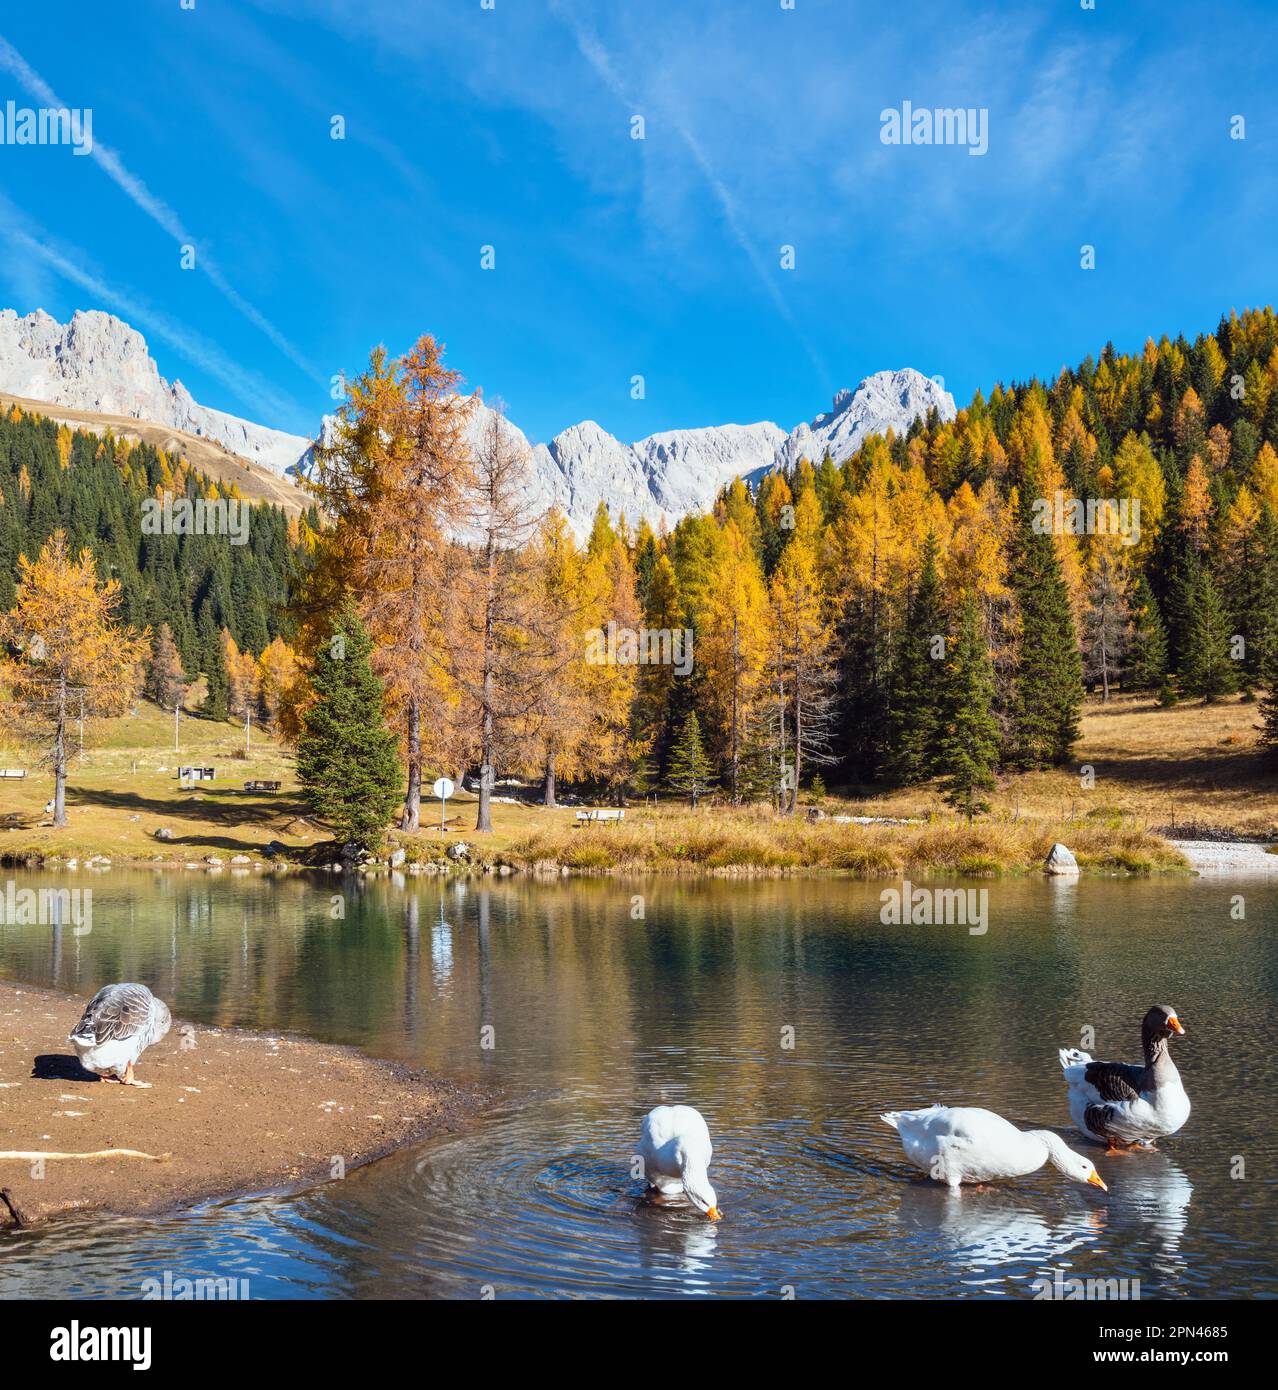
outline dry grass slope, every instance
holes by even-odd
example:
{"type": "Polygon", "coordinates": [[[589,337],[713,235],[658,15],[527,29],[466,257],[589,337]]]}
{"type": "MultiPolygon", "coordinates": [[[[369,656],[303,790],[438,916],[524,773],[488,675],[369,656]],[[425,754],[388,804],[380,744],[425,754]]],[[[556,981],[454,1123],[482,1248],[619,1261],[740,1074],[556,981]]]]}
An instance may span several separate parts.
{"type": "MultiPolygon", "coordinates": [[[[932,787],[883,795],[824,799],[825,821],[778,817],[766,808],[704,807],[695,813],[678,803],[632,806],[621,824],[577,825],[573,809],[496,803],[493,836],[474,835],[474,799],[465,793],[448,802],[448,831],[438,831],[438,803],[423,805],[423,829],[412,836],[390,833],[414,862],[441,862],[449,845],[465,840],[474,862],[595,872],[779,874],[819,871],[863,875],[1012,872],[1037,868],[1056,839],[1068,844],[1088,870],[1143,872],[1180,868],[1180,856],[1156,832],[1162,826],[1207,826],[1238,835],[1278,839],[1278,779],[1262,762],[1256,736],[1256,706],[1237,701],[1160,710],[1150,702],[1126,698],[1089,709],[1073,767],[1008,779],[993,796],[994,812],[970,826],[953,816],[932,787]],[[913,824],[864,826],[834,822],[834,814],[909,818],[913,824]],[[1092,766],[1094,786],[1081,785],[1079,769],[1092,766]]],[[[0,765],[31,768],[27,781],[0,781],[0,821],[12,814],[16,828],[0,829],[0,858],[109,856],[114,861],[182,863],[241,853],[260,863],[273,839],[299,862],[328,859],[328,831],[310,823],[288,753],[256,729],[247,759],[242,727],[183,718],[181,754],[173,753],[173,717],[144,702],[134,715],[88,730],[88,758],[71,772],[68,828],[59,832],[39,824],[52,782],[14,738],[0,742],[0,765]],[[194,791],[178,790],[177,763],[215,764],[218,780],[194,791]],[[280,780],[280,793],[245,793],[248,779],[280,780]],[[157,842],[153,832],[164,824],[175,839],[157,842]]]]}

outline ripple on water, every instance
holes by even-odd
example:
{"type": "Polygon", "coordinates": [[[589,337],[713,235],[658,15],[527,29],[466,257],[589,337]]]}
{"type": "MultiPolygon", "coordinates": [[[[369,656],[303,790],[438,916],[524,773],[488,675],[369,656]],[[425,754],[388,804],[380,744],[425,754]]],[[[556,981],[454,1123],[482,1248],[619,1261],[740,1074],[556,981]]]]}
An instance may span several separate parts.
{"type": "Polygon", "coordinates": [[[68,1217],[41,1231],[0,1235],[0,1296],[139,1296],[142,1279],[172,1274],[248,1279],[251,1296],[748,1296],[1030,1296],[1040,1275],[1140,1279],[1142,1297],[1278,1295],[1272,1252],[1278,1136],[1267,1120],[1278,1094],[1266,1047],[1278,999],[1278,887],[1248,885],[1246,920],[1229,919],[1219,884],[1081,882],[1065,897],[1038,881],[991,883],[989,935],[882,927],[876,886],[847,883],[649,884],[645,922],[629,917],[631,886],[606,883],[395,888],[367,884],[334,924],[319,887],[117,877],[103,879],[92,935],[59,945],[45,931],[0,924],[0,967],[12,976],[90,994],[106,975],[150,979],[183,1017],[305,1032],[497,1088],[504,1099],[458,1130],[293,1199],[265,1198],[212,1205],[157,1222],[68,1217]],[[1111,1190],[1105,1197],[1048,1169],[989,1191],[954,1193],[916,1179],[879,1112],[937,1102],[990,1106],[1025,1128],[1069,1123],[1055,1050],[1095,1026],[1097,1055],[1134,1059],[1140,1013],[1154,1000],[1175,1002],[1190,1032],[1174,1049],[1196,1107],[1185,1130],[1153,1154],[1120,1160],[1094,1155],[1111,1190]],[[716,1148],[711,1174],[725,1219],[647,1200],[630,1163],[644,1111],[661,1101],[695,1103],[707,1117],[716,1148]],[[498,1046],[484,1052],[475,1040],[491,1024],[498,1046]]]}

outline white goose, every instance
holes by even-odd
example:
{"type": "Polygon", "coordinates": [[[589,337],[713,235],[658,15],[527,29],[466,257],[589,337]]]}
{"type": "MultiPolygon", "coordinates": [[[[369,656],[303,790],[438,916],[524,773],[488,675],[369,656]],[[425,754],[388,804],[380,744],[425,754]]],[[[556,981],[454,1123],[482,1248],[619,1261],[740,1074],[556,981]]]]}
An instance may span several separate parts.
{"type": "Polygon", "coordinates": [[[982,1108],[933,1106],[922,1109],[884,1113],[880,1118],[898,1131],[907,1159],[930,1176],[956,1190],[962,1182],[977,1183],[1027,1174],[1050,1162],[1070,1178],[1108,1190],[1091,1161],[1068,1148],[1056,1133],[1048,1130],[1019,1131],[1003,1117],[982,1108]]]}
{"type": "Polygon", "coordinates": [[[1107,1142],[1110,1153],[1153,1148],[1153,1140],[1175,1133],[1185,1125],[1191,1110],[1190,1102],[1168,1048],[1171,1035],[1185,1033],[1173,1006],[1152,1006],[1142,1021],[1143,1066],[1093,1060],[1087,1052],[1076,1049],[1060,1049],[1058,1054],[1068,1085],[1070,1112],[1076,1126],[1086,1135],[1107,1142]]]}
{"type": "Polygon", "coordinates": [[[154,996],[146,986],[135,983],[118,983],[105,986],[91,1000],[69,1038],[83,1066],[106,1080],[141,1087],[149,1087],[150,1083],[135,1081],[132,1068],[143,1050],[166,1035],[171,1025],[171,1014],[166,1004],[154,996]]]}
{"type": "Polygon", "coordinates": [[[643,1120],[638,1155],[643,1159],[646,1179],[652,1188],[665,1195],[685,1194],[695,1207],[715,1222],[721,1217],[716,1194],[708,1179],[708,1169],[713,1150],[706,1122],[698,1110],[686,1105],[662,1105],[653,1109],[643,1120]]]}

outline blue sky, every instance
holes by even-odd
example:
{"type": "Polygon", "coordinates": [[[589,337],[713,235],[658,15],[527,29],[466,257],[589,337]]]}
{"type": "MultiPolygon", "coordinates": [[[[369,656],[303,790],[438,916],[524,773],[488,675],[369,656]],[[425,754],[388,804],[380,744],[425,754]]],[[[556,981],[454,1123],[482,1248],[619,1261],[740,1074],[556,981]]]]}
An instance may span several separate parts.
{"type": "Polygon", "coordinates": [[[55,147],[0,146],[0,304],[65,317],[77,307],[109,309],[143,330],[165,376],[181,378],[201,402],[302,434],[314,430],[335,373],[358,371],[377,342],[398,353],[427,331],[446,342],[450,362],[537,440],[588,417],[627,441],[661,429],[772,418],[787,429],[827,408],[833,391],[879,369],[909,366],[942,377],[961,403],[996,380],[1054,371],[1106,343],[1135,348],[1151,333],[1209,330],[1224,311],[1273,301],[1278,200],[1277,8],[1273,4],[1054,0],[1000,4],[753,0],[460,0],[200,0],[188,11],[176,0],[63,0],[57,10],[8,6],[0,18],[0,101],[38,107],[42,92],[93,112],[94,157],[55,147]],[[880,112],[902,104],[987,109],[989,151],[882,144],[880,112]],[[180,268],[179,240],[196,245],[196,269],[180,268]],[[1082,244],[1096,246],[1096,270],[1079,269],[1082,244]],[[1234,115],[1246,118],[1246,140],[1229,138],[1234,115]],[[332,116],[345,118],[346,140],[330,139],[332,116]],[[496,268],[481,270],[481,246],[495,247],[496,268]],[[780,268],[782,245],[795,247],[794,270],[780,268]],[[645,376],[645,399],[630,398],[633,375],[645,376]],[[631,139],[632,116],[643,115],[646,139],[631,139]]]}

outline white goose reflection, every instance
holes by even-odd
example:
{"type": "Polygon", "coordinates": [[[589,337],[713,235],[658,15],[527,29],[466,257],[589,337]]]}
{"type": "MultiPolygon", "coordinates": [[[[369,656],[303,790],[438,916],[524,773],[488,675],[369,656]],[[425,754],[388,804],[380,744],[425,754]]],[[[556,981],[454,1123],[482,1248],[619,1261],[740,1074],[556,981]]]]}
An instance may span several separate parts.
{"type": "Polygon", "coordinates": [[[937,1233],[946,1241],[958,1266],[974,1273],[993,1273],[1005,1266],[1064,1259],[1095,1241],[1107,1223],[1103,1209],[1088,1200],[1053,1222],[1030,1205],[1026,1192],[1013,1190],[980,1191],[954,1191],[941,1185],[911,1181],[903,1191],[898,1218],[902,1226],[912,1231],[937,1233]]]}
{"type": "Polygon", "coordinates": [[[707,1284],[710,1262],[717,1251],[718,1230],[715,1223],[707,1220],[690,1206],[687,1212],[641,1197],[635,1204],[634,1218],[637,1235],[637,1253],[642,1269],[666,1277],[684,1293],[696,1292],[699,1284],[707,1284]]]}

